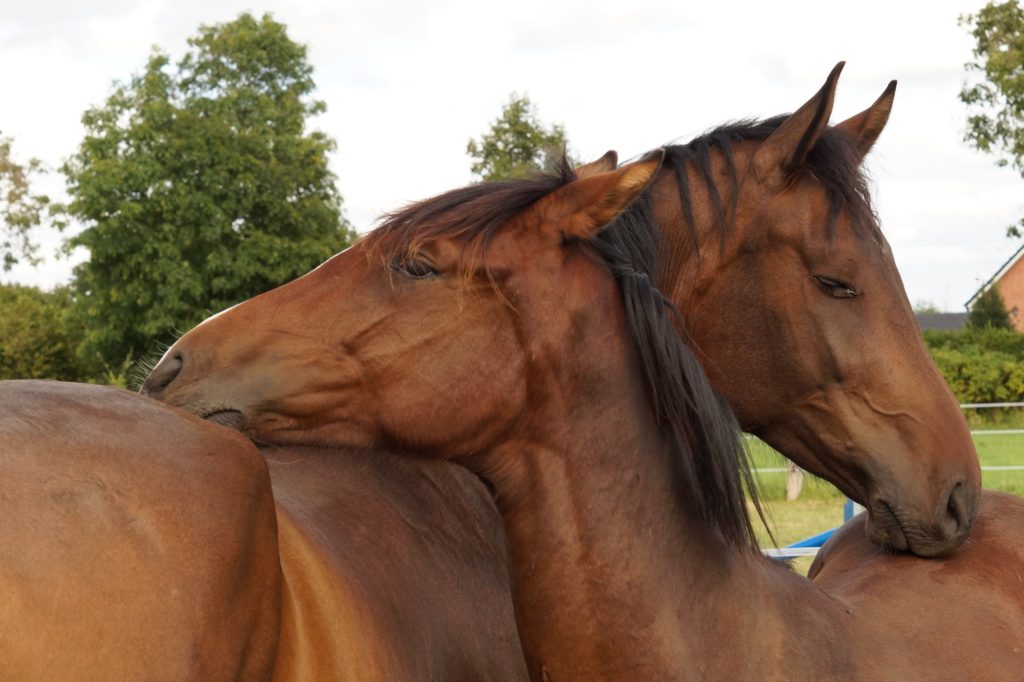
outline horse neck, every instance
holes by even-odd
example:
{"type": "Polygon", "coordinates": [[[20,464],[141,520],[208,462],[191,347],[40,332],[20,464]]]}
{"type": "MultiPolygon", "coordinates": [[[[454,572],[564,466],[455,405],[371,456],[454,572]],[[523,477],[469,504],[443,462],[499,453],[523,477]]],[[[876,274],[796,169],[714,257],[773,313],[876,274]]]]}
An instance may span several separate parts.
{"type": "Polygon", "coordinates": [[[560,376],[561,386],[541,387],[537,394],[546,396],[544,410],[528,418],[529,426],[492,453],[487,469],[504,517],[509,543],[517,620],[532,676],[540,680],[545,670],[552,680],[588,678],[653,679],[698,657],[709,617],[728,597],[723,589],[733,555],[716,534],[702,526],[683,502],[669,444],[655,422],[640,377],[612,359],[628,356],[625,348],[594,347],[585,343],[567,353],[578,377],[560,376]],[[591,390],[574,390],[573,379],[588,383],[591,390]]]}
{"type": "Polygon", "coordinates": [[[822,636],[833,636],[839,614],[836,605],[806,581],[748,551],[730,546],[690,508],[670,443],[656,423],[633,353],[612,322],[602,341],[581,337],[573,348],[558,348],[550,359],[526,349],[538,366],[551,366],[549,382],[535,377],[530,392],[539,404],[525,412],[520,426],[501,444],[480,457],[480,472],[493,484],[508,536],[514,606],[522,644],[532,679],[677,679],[690,670],[721,679],[746,679],[760,675],[765,658],[778,654],[780,667],[794,642],[811,641],[823,647],[822,636]],[[793,615],[788,612],[802,599],[810,605],[793,615]],[[734,643],[744,642],[739,654],[734,643]]]}

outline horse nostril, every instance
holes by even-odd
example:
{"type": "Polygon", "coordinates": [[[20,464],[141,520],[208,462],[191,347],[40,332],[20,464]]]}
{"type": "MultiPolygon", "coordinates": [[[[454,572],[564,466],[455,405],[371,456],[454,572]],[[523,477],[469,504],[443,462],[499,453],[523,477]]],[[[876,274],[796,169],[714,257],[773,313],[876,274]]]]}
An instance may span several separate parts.
{"type": "Polygon", "coordinates": [[[177,351],[174,355],[164,358],[153,370],[144,382],[140,392],[151,397],[158,398],[180,373],[184,363],[182,353],[177,351]]]}

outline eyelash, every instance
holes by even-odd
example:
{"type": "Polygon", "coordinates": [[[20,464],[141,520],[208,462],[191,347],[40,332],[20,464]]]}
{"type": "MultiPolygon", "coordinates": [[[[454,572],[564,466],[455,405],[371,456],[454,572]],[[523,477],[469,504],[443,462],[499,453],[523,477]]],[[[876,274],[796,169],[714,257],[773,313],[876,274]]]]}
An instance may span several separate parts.
{"type": "Polygon", "coordinates": [[[402,274],[413,279],[428,279],[436,276],[440,273],[434,267],[424,260],[416,258],[404,259],[394,261],[390,267],[391,270],[402,274]]]}
{"type": "Polygon", "coordinates": [[[858,296],[859,292],[851,286],[841,281],[831,278],[818,275],[812,275],[812,277],[824,293],[834,298],[850,299],[858,296]]]}

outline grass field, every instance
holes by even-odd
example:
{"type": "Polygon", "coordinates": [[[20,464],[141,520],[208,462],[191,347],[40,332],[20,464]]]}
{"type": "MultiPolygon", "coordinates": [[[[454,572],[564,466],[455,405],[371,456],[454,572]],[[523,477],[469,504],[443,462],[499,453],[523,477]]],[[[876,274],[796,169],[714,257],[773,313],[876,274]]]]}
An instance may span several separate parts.
{"type": "MultiPolygon", "coordinates": [[[[845,498],[833,485],[806,474],[804,487],[799,500],[785,501],[786,473],[755,473],[759,492],[764,502],[776,544],[783,546],[836,526],[842,523],[842,506],[845,498]]],[[[1024,465],[1024,434],[1006,435],[979,435],[974,438],[982,466],[1024,465]]],[[[983,487],[1024,496],[1024,470],[1016,471],[983,471],[983,487]]],[[[747,446],[754,469],[784,468],[787,460],[758,439],[749,439],[747,446]]],[[[802,559],[795,562],[795,569],[804,574],[810,564],[810,559],[802,559]]],[[[762,546],[772,546],[768,534],[763,528],[758,528],[762,546]]],[[[976,426],[973,428],[1022,428],[1014,424],[994,426],[976,426]]]]}

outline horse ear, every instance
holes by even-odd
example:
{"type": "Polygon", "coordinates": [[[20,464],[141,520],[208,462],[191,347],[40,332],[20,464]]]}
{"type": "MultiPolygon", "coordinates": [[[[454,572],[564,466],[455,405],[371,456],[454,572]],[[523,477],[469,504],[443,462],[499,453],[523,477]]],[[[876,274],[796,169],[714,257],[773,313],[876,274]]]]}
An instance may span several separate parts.
{"type": "Polygon", "coordinates": [[[577,178],[584,178],[598,173],[609,172],[615,169],[617,165],[617,153],[613,150],[609,150],[600,158],[592,162],[578,166],[576,169],[577,178]]]}
{"type": "Polygon", "coordinates": [[[610,171],[593,173],[572,182],[542,199],[538,206],[544,224],[558,231],[561,237],[590,238],[599,233],[601,229],[610,223],[646,188],[660,167],[664,156],[664,149],[657,149],[640,160],[610,171]]]}
{"type": "Polygon", "coordinates": [[[854,140],[861,158],[869,152],[885,126],[888,120],[892,107],[896,89],[897,81],[893,80],[888,85],[884,92],[870,107],[858,114],[834,126],[847,134],[854,140]]]}
{"type": "Polygon", "coordinates": [[[827,127],[833,104],[837,81],[845,62],[839,62],[833,69],[820,90],[794,113],[789,116],[758,148],[753,158],[754,170],[759,180],[765,184],[776,185],[784,183],[796,166],[801,163],[827,127]]]}

